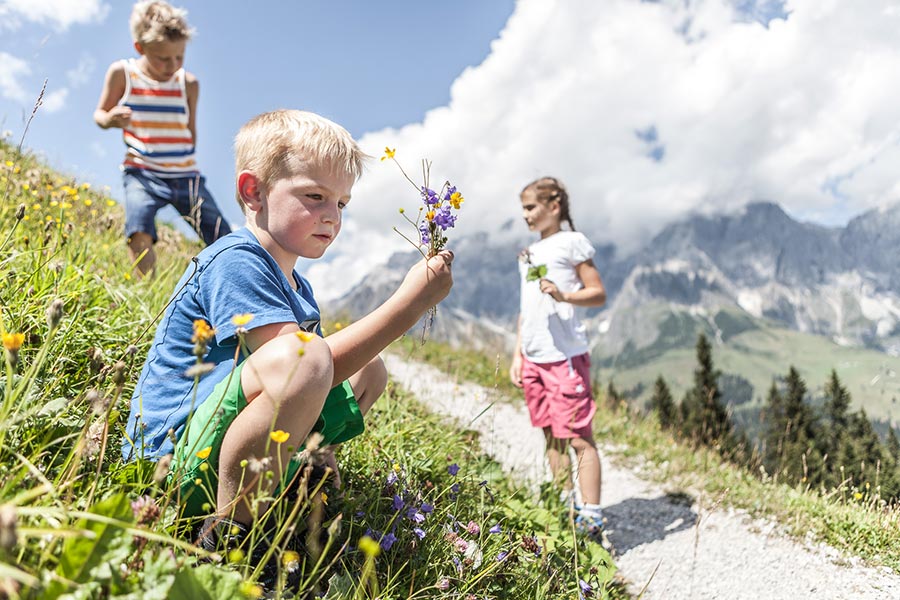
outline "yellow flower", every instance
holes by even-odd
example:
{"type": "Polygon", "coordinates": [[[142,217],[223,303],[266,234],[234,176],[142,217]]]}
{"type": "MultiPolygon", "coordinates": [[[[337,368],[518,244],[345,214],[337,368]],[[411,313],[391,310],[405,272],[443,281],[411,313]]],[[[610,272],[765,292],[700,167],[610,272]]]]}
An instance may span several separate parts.
{"type": "Polygon", "coordinates": [[[359,548],[368,556],[373,558],[379,555],[381,549],[377,541],[368,536],[363,536],[359,542],[359,548]]]}
{"type": "Polygon", "coordinates": [[[108,207],[112,207],[116,205],[116,203],[115,201],[111,199],[107,199],[106,203],[108,207]]]}
{"type": "Polygon", "coordinates": [[[393,159],[395,155],[396,149],[392,149],[388,147],[385,147],[385,155],[381,157],[381,161],[383,161],[387,159],[393,159]]]}
{"type": "Polygon", "coordinates": [[[863,495],[863,494],[859,492],[855,492],[857,493],[854,493],[854,497],[857,501],[858,500],[862,499],[863,495]]]}
{"type": "Polygon", "coordinates": [[[270,435],[271,440],[279,444],[286,442],[290,438],[290,433],[282,430],[275,430],[270,435]]]}
{"type": "Polygon", "coordinates": [[[450,203],[453,208],[458,210],[461,204],[464,200],[463,196],[458,192],[454,192],[451,196],[449,200],[450,203]]]}
{"type": "Polygon", "coordinates": [[[323,504],[327,505],[328,496],[327,495],[325,492],[321,492],[321,497],[323,504]]]}
{"type": "Polygon", "coordinates": [[[229,550],[228,555],[228,562],[233,563],[237,563],[244,559],[245,554],[242,549],[237,548],[229,550]]]}
{"type": "Polygon", "coordinates": [[[30,185],[26,183],[22,185],[22,189],[26,191],[30,189],[30,185]]]}
{"type": "Polygon", "coordinates": [[[255,584],[249,581],[243,581],[240,586],[240,590],[243,595],[248,598],[253,599],[258,599],[263,597],[264,592],[261,586],[255,584]]]}
{"type": "Polygon", "coordinates": [[[3,347],[10,352],[15,352],[19,350],[24,342],[25,336],[21,333],[4,333],[2,336],[3,347]]]}
{"type": "Polygon", "coordinates": [[[8,160],[5,163],[5,165],[8,167],[13,167],[14,165],[14,163],[12,161],[8,160]]]}
{"type": "Polygon", "coordinates": [[[91,207],[90,206],[92,205],[92,201],[90,198],[86,198],[83,202],[85,206],[91,207]]]}
{"type": "Polygon", "coordinates": [[[196,453],[197,458],[204,459],[208,458],[210,454],[212,449],[211,446],[209,446],[201,450],[196,453]]]}
{"type": "Polygon", "coordinates": [[[83,190],[87,190],[90,189],[90,183],[86,182],[82,183],[81,187],[83,190]]]}
{"type": "Polygon", "coordinates": [[[243,314],[237,314],[233,316],[231,321],[235,326],[240,327],[247,325],[255,316],[251,313],[245,313],[243,314]]]}
{"type": "Polygon", "coordinates": [[[124,277],[125,280],[128,281],[132,279],[130,272],[125,272],[123,277],[124,277]]]}
{"type": "Polygon", "coordinates": [[[301,330],[295,334],[302,342],[306,343],[310,341],[316,337],[315,334],[301,330]]]}
{"type": "Polygon", "coordinates": [[[202,319],[194,320],[193,328],[194,334],[191,339],[192,342],[196,344],[205,344],[212,339],[215,333],[215,329],[211,327],[206,321],[202,319]]]}
{"type": "Polygon", "coordinates": [[[300,556],[296,551],[289,550],[282,553],[282,562],[283,566],[289,569],[294,568],[299,564],[300,556]]]}
{"type": "Polygon", "coordinates": [[[430,210],[425,213],[425,217],[427,221],[432,222],[435,216],[435,212],[434,210],[430,210]]]}

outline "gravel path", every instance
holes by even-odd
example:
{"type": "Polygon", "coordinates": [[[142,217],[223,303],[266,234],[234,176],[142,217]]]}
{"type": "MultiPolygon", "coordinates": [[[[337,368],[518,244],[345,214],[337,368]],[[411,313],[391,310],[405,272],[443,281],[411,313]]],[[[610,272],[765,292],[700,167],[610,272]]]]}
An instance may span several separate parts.
{"type": "MultiPolygon", "coordinates": [[[[750,519],[746,513],[718,506],[714,499],[667,493],[659,484],[645,480],[610,459],[615,449],[603,448],[603,484],[602,503],[608,523],[609,537],[616,550],[615,562],[635,597],[646,586],[643,598],[650,600],[710,599],[863,600],[900,600],[900,577],[887,568],[871,568],[822,544],[799,543],[779,534],[776,523],[750,519]]],[[[383,356],[393,380],[405,388],[435,412],[453,417],[461,426],[480,432],[482,449],[500,463],[509,474],[532,489],[550,476],[542,453],[543,435],[531,426],[525,408],[498,401],[493,390],[467,383],[458,383],[431,366],[390,355],[383,356]]]]}

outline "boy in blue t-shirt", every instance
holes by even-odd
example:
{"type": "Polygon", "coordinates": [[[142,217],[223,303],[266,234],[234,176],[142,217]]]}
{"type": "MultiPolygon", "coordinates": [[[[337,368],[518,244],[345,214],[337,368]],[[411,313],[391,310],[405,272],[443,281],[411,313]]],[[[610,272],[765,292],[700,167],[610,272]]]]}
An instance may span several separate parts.
{"type": "Polygon", "coordinates": [[[363,431],[363,416],[383,391],[388,377],[378,353],[412,326],[430,308],[446,296],[452,284],[450,251],[413,265],[395,294],[366,317],[323,339],[319,325],[320,313],[309,283],[293,269],[299,257],[319,259],[341,230],[342,211],[350,201],[351,189],[361,173],[364,155],[346,130],[315,114],[294,110],[281,110],[259,115],[242,127],[235,140],[237,198],[246,218],[246,226],[205,248],[183,275],[159,326],[133,395],[123,452],[125,458],[159,460],[172,453],[171,480],[178,486],[181,513],[190,516],[208,515],[206,531],[248,531],[260,507],[252,508],[254,492],[267,496],[293,477],[298,466],[291,456],[313,430],[323,433],[323,446],[344,441],[363,431]],[[263,464],[276,475],[270,481],[248,466],[263,464]]]}

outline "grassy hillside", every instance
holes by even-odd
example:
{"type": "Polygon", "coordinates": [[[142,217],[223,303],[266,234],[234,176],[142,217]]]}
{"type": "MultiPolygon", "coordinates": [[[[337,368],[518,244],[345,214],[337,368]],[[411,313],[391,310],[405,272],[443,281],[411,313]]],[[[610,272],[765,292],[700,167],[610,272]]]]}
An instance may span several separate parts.
{"type": "MultiPolygon", "coordinates": [[[[280,501],[271,516],[273,542],[261,561],[251,560],[252,550],[212,554],[198,549],[174,506],[166,469],[151,463],[123,464],[118,451],[131,393],[158,316],[179,276],[199,247],[166,228],[162,233],[158,277],[140,281],[132,279],[122,236],[122,211],[114,201],[86,184],[52,172],[0,141],[0,319],[4,364],[0,366],[0,598],[258,598],[264,593],[257,581],[266,562],[278,573],[272,597],[290,589],[302,597],[319,592],[327,598],[570,598],[589,585],[595,598],[623,597],[611,583],[615,569],[606,551],[575,538],[559,506],[537,503],[501,476],[495,464],[474,452],[470,434],[450,430],[395,387],[373,408],[366,433],[340,449],[344,488],[304,489],[296,501],[280,501]]],[[[253,539],[261,540],[262,528],[255,528],[253,539]]]]}
{"type": "Polygon", "coordinates": [[[774,377],[783,377],[793,364],[806,382],[813,396],[819,396],[830,371],[834,368],[852,396],[854,410],[863,407],[871,419],[889,421],[897,428],[900,420],[900,358],[865,349],[840,346],[825,338],[778,327],[735,311],[720,311],[711,319],[667,311],[660,318],[659,333],[653,343],[639,350],[629,348],[617,355],[605,353],[602,342],[597,344],[593,356],[600,382],[614,381],[618,390],[633,390],[640,401],[648,400],[655,379],[659,374],[665,378],[677,400],[691,385],[696,360],[694,348],[698,333],[704,332],[712,344],[716,367],[726,374],[740,377],[752,386],[752,392],[744,385],[735,385],[734,393],[725,395],[737,417],[751,424],[765,397],[774,377]]]}

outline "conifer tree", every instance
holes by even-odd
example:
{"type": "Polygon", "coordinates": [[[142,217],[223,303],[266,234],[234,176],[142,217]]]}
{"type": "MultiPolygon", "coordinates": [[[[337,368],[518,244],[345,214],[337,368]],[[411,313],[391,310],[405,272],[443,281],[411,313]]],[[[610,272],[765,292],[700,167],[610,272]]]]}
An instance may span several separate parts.
{"type": "Polygon", "coordinates": [[[767,398],[763,416],[763,448],[761,453],[766,470],[771,474],[777,474],[781,472],[784,460],[784,443],[788,426],[784,411],[784,401],[774,380],[773,379],[767,398]]]}
{"type": "Polygon", "coordinates": [[[664,378],[660,374],[655,383],[654,392],[650,400],[650,409],[656,412],[661,426],[666,429],[670,428],[675,424],[676,416],[676,408],[669,388],[664,378]]]}
{"type": "Polygon", "coordinates": [[[807,387],[796,368],[791,366],[785,382],[786,386],[783,402],[783,415],[786,425],[783,447],[784,460],[782,469],[791,481],[800,482],[807,476],[814,482],[821,481],[821,455],[816,444],[816,435],[813,412],[806,402],[807,387]]]}
{"type": "Polygon", "coordinates": [[[718,443],[731,447],[730,435],[732,427],[729,417],[722,401],[722,395],[718,385],[718,379],[721,373],[713,366],[711,347],[705,335],[701,333],[696,344],[696,352],[698,365],[694,372],[694,386],[685,396],[682,413],[684,418],[682,429],[685,435],[699,443],[711,446],[718,443]]]}
{"type": "Polygon", "coordinates": [[[823,430],[819,444],[823,458],[827,457],[827,461],[823,466],[823,481],[827,486],[832,487],[839,485],[841,481],[841,461],[845,454],[843,446],[848,443],[847,434],[850,419],[848,413],[851,397],[845,386],[843,386],[835,370],[833,370],[825,386],[825,399],[823,408],[825,417],[823,430]]]}

